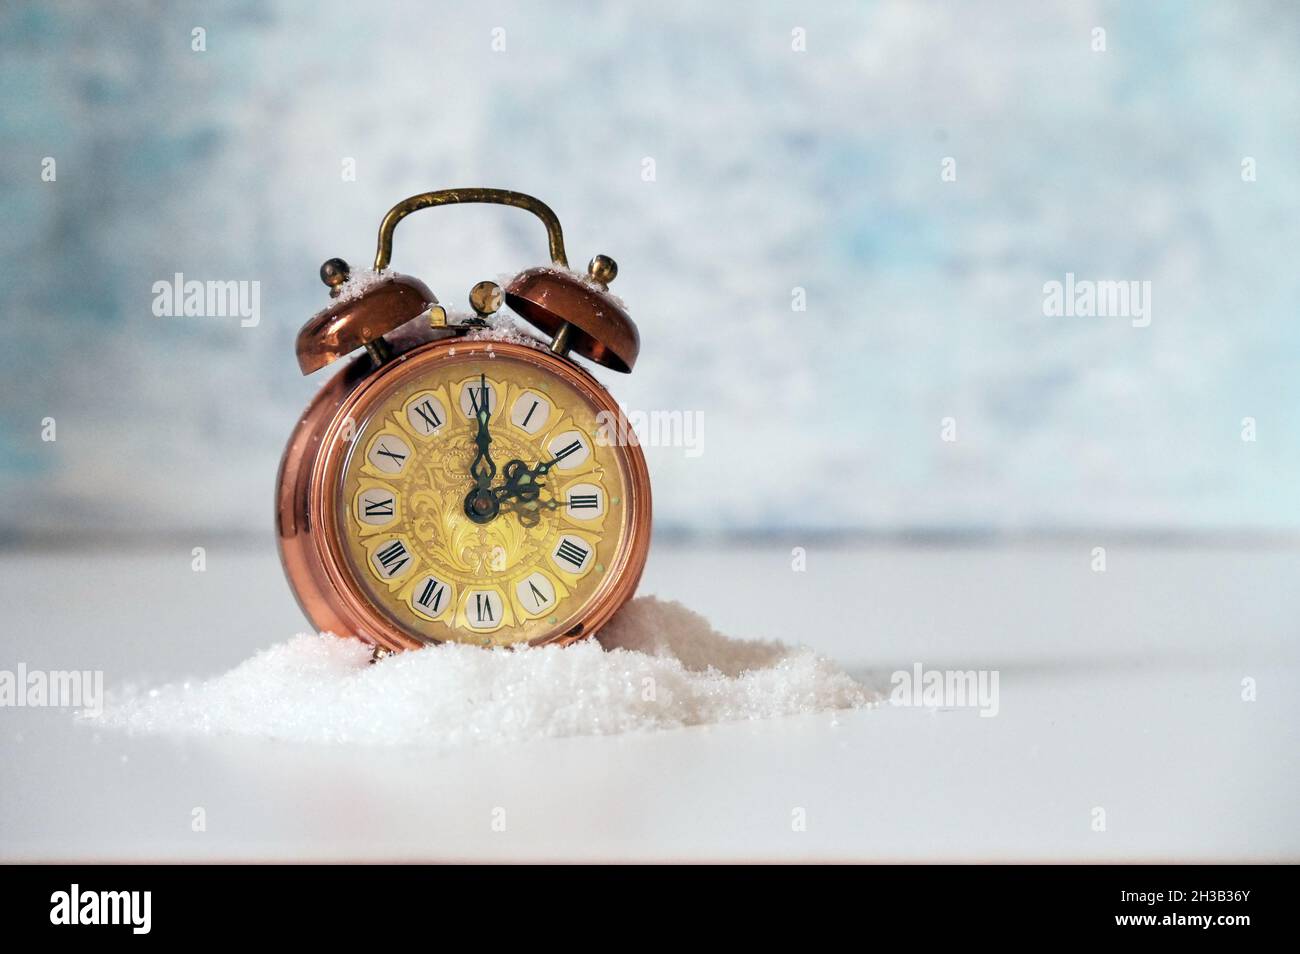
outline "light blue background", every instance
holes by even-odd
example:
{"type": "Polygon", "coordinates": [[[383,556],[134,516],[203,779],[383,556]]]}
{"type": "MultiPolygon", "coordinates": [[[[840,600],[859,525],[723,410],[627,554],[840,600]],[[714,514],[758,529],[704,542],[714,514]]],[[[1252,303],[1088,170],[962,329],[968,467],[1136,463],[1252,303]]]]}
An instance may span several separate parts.
{"type": "MultiPolygon", "coordinates": [[[[496,185],[538,194],[561,215],[574,264],[605,251],[622,265],[615,288],[641,326],[644,352],[633,376],[600,375],[629,407],[703,412],[704,454],[649,450],[661,530],[772,532],[849,527],[874,532],[1293,531],[1300,529],[1300,278],[1294,262],[1300,243],[1300,14],[1293,3],[508,4],[250,3],[6,5],[0,16],[0,258],[4,271],[0,485],[0,531],[6,539],[169,537],[195,532],[268,535],[277,456],[303,405],[329,372],[302,380],[292,356],[296,328],[326,300],[315,271],[331,255],[366,264],[381,214],[406,194],[453,185],[496,185]],[[151,285],[180,271],[188,278],[261,282],[261,324],[153,317],[151,285]],[[1066,275],[1152,282],[1152,326],[1134,329],[1125,319],[1043,317],[1043,284],[1066,275]],[[43,417],[57,419],[58,441],[39,440],[43,417]],[[957,182],[940,181],[942,158],[956,158],[957,182]],[[1241,419],[1256,418],[1258,441],[1241,441],[1241,419]],[[940,440],[941,419],[956,419],[958,441],[940,440]],[[45,156],[57,159],[57,182],[40,181],[45,156]],[[1258,182],[1241,181],[1244,156],[1256,159],[1258,182]],[[195,26],[207,29],[207,52],[189,48],[195,26]],[[807,30],[807,52],[791,50],[791,29],[807,30]],[[807,312],[791,311],[794,287],[807,289],[807,312]],[[341,181],[343,158],[356,159],[357,182],[341,181]],[[1106,52],[1091,50],[1095,27],[1106,29],[1106,52]],[[655,159],[656,181],[642,180],[643,158],[655,159]]],[[[468,286],[544,259],[541,227],[518,211],[469,208],[420,213],[398,231],[394,266],[424,278],[444,301],[462,307],[468,286]]]]}

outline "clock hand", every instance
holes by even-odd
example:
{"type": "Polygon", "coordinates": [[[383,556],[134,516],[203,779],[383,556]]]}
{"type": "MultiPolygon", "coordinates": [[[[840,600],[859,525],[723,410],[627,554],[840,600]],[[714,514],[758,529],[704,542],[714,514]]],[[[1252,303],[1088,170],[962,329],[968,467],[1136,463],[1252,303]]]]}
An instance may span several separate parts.
{"type": "Polygon", "coordinates": [[[474,440],[479,452],[470,466],[470,476],[476,480],[478,488],[486,489],[497,472],[497,468],[490,455],[489,447],[492,441],[489,428],[491,414],[489,397],[485,375],[481,373],[479,395],[478,399],[474,399],[472,390],[471,397],[479,426],[474,440]]]}
{"type": "Polygon", "coordinates": [[[539,479],[547,474],[550,468],[557,463],[558,459],[540,462],[530,469],[523,460],[513,459],[504,465],[502,471],[507,481],[495,491],[498,499],[514,498],[522,500],[536,500],[543,486],[539,479]]]}
{"type": "Polygon", "coordinates": [[[485,375],[481,372],[478,398],[474,398],[474,391],[470,392],[472,405],[475,410],[478,426],[475,438],[477,453],[470,465],[469,474],[476,484],[465,497],[464,512],[475,523],[487,523],[495,517],[499,509],[498,497],[491,488],[491,482],[498,470],[490,454],[491,437],[489,427],[491,412],[488,388],[485,375]]]}
{"type": "Polygon", "coordinates": [[[541,486],[534,478],[532,471],[523,460],[513,459],[504,464],[502,471],[506,481],[499,487],[495,489],[495,493],[498,499],[516,498],[529,499],[535,499],[541,486]]]}
{"type": "Polygon", "coordinates": [[[525,527],[533,527],[539,523],[541,510],[554,510],[566,504],[567,500],[551,499],[543,501],[536,498],[525,500],[517,498],[515,500],[507,501],[508,511],[514,513],[519,519],[521,525],[525,527]]]}
{"type": "Polygon", "coordinates": [[[541,510],[554,510],[565,504],[565,500],[558,499],[540,500],[540,492],[546,487],[539,478],[547,474],[558,459],[543,461],[530,468],[522,459],[512,459],[505,464],[502,470],[506,482],[495,491],[497,499],[507,504],[510,511],[516,514],[522,526],[530,528],[539,524],[541,510]]]}

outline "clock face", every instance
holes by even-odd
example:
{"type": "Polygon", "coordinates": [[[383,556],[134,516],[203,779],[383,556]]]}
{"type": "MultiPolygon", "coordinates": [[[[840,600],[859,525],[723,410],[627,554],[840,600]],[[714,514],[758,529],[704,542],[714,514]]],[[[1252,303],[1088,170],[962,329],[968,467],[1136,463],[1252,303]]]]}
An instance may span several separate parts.
{"type": "Polygon", "coordinates": [[[357,421],[338,480],[335,523],[352,580],[393,623],[423,642],[456,641],[488,646],[540,641],[571,632],[610,580],[610,568],[620,566],[629,542],[628,487],[630,480],[626,451],[606,441],[597,416],[602,409],[555,369],[549,355],[501,355],[488,348],[449,349],[444,357],[403,375],[365,404],[364,416],[357,421]]]}

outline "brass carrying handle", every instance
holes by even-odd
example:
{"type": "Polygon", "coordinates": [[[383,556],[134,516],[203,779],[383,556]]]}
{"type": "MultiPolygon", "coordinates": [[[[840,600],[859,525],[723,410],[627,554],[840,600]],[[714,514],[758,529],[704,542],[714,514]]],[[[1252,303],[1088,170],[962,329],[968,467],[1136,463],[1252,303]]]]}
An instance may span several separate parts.
{"type": "Polygon", "coordinates": [[[564,247],[561,225],[556,215],[545,203],[534,197],[514,191],[488,188],[453,188],[422,193],[409,197],[392,207],[381,222],[374,265],[376,271],[386,268],[391,260],[393,236],[397,224],[409,214],[422,209],[445,205],[465,203],[481,203],[511,206],[526,210],[538,217],[546,227],[550,254],[553,264],[567,269],[568,265],[564,247]]]}

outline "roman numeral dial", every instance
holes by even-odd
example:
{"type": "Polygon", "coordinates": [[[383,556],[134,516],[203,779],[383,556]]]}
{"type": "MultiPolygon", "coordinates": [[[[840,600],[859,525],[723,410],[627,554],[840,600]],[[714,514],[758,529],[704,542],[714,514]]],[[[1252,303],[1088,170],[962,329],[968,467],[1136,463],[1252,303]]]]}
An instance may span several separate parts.
{"type": "Polygon", "coordinates": [[[434,620],[446,618],[455,603],[455,590],[451,583],[432,574],[424,574],[406,592],[405,598],[413,613],[425,619],[434,620]]]}
{"type": "Polygon", "coordinates": [[[370,481],[355,495],[353,513],[356,519],[361,525],[360,530],[367,531],[371,528],[384,528],[394,523],[399,517],[398,492],[386,484],[370,481]]]}
{"type": "Polygon", "coordinates": [[[509,618],[506,603],[500,591],[495,588],[483,588],[467,591],[462,610],[462,616],[465,626],[476,632],[483,633],[492,632],[507,624],[509,618]]]}
{"type": "Polygon", "coordinates": [[[497,354],[481,342],[457,342],[456,349],[405,378],[398,367],[394,383],[356,413],[357,426],[339,473],[338,533],[353,579],[367,601],[395,625],[422,642],[459,641],[491,647],[544,640],[573,630],[606,585],[628,537],[628,479],[623,450],[600,439],[599,400],[554,369],[555,358],[497,354]],[[467,498],[483,508],[467,514],[467,498]]]}
{"type": "Polygon", "coordinates": [[[568,429],[547,441],[547,448],[554,462],[553,466],[560,472],[574,472],[583,467],[590,458],[592,446],[590,437],[580,430],[568,429]]]}
{"type": "Polygon", "coordinates": [[[405,577],[414,567],[414,557],[407,539],[400,537],[384,541],[374,548],[370,559],[371,567],[380,579],[388,581],[405,577]]]}
{"type": "Polygon", "coordinates": [[[410,445],[398,435],[389,432],[379,434],[370,444],[367,453],[367,460],[379,472],[394,476],[401,475],[405,469],[412,453],[410,445]]]}
{"type": "Polygon", "coordinates": [[[589,523],[593,521],[599,521],[605,514],[608,501],[603,485],[586,481],[576,483],[570,484],[563,492],[564,513],[573,522],[589,523]]]}
{"type": "Polygon", "coordinates": [[[417,438],[428,439],[441,434],[448,425],[448,415],[442,394],[435,391],[421,391],[406,402],[405,409],[406,422],[417,438]]]}
{"type": "Polygon", "coordinates": [[[535,618],[548,614],[557,603],[558,595],[561,591],[554,579],[542,571],[535,571],[516,583],[515,588],[516,603],[521,614],[527,617],[535,618]]]}
{"type": "Polygon", "coordinates": [[[527,434],[534,435],[543,430],[551,419],[554,412],[554,407],[549,399],[543,394],[535,390],[527,389],[519,393],[512,403],[512,407],[510,420],[512,425],[527,434]]]}

